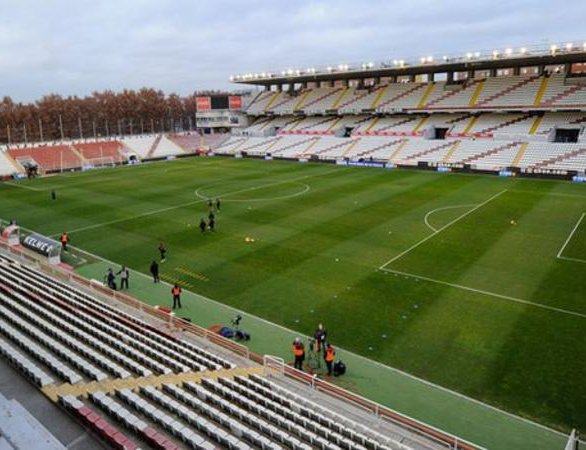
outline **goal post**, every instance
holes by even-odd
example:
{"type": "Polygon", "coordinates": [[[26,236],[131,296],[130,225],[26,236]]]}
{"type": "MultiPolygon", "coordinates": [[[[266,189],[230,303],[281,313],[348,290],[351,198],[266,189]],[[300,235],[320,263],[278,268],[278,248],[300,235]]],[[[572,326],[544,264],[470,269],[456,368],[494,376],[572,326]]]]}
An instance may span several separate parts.
{"type": "Polygon", "coordinates": [[[82,166],[82,170],[89,170],[101,168],[116,167],[116,160],[112,157],[99,157],[97,158],[89,158],[84,161],[82,166]]]}

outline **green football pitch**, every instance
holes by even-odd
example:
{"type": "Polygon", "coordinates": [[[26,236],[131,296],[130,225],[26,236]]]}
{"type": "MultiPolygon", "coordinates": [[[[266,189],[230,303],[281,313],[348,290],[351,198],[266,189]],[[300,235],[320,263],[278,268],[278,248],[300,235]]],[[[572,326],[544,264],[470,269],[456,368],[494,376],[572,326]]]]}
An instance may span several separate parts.
{"type": "Polygon", "coordinates": [[[318,322],[324,323],[334,344],[478,400],[567,433],[571,427],[586,430],[586,224],[586,187],[564,182],[402,170],[392,171],[276,161],[200,158],[66,175],[0,185],[0,218],[15,218],[21,226],[55,237],[67,229],[73,245],[146,274],[151,261],[158,258],[157,244],[163,240],[169,249],[168,260],[161,266],[165,280],[179,280],[192,291],[304,334],[312,334],[318,322]],[[209,212],[205,199],[219,197],[222,203],[215,232],[201,233],[197,224],[209,212]],[[50,189],[56,190],[57,200],[50,200],[50,189]]]}

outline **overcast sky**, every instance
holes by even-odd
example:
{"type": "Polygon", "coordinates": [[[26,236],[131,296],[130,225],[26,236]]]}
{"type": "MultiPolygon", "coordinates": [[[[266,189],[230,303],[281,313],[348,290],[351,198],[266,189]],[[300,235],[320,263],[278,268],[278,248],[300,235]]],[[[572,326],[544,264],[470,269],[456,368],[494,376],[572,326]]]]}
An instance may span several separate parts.
{"type": "Polygon", "coordinates": [[[86,95],[95,90],[149,87],[185,94],[201,89],[230,89],[229,76],[234,73],[257,72],[318,65],[414,58],[429,55],[453,54],[550,42],[561,43],[571,40],[586,40],[586,0],[495,0],[491,1],[431,0],[343,0],[321,1],[240,0],[0,0],[0,95],[9,95],[19,101],[30,101],[49,93],[86,95]]]}

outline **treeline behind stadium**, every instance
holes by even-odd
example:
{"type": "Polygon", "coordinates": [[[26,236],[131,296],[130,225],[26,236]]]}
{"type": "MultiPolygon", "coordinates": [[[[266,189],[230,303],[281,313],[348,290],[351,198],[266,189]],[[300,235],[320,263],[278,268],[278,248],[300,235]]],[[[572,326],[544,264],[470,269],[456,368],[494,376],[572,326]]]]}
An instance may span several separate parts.
{"type": "Polygon", "coordinates": [[[216,92],[200,92],[184,97],[174,94],[165,95],[162,91],[149,88],[143,88],[139,90],[125,90],[118,93],[108,90],[83,97],[71,96],[65,97],[55,94],[48,95],[33,103],[16,103],[9,97],[4,97],[0,104],[0,144],[48,141],[136,134],[185,131],[195,129],[196,96],[211,94],[216,92]]]}

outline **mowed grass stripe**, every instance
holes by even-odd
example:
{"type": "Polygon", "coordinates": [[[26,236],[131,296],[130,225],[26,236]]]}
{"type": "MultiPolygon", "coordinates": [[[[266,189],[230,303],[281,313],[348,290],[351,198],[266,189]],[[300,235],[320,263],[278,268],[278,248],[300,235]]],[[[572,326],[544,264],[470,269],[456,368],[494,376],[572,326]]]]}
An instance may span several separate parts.
{"type": "MultiPolygon", "coordinates": [[[[59,233],[65,229],[71,230],[77,228],[93,226],[97,223],[124,220],[130,217],[168,208],[171,202],[176,205],[177,198],[195,200],[194,193],[195,185],[192,171],[196,171],[202,180],[210,180],[209,176],[202,172],[195,161],[191,160],[187,165],[183,160],[184,173],[171,177],[165,177],[164,181],[151,179],[150,173],[164,172],[163,165],[155,163],[144,167],[149,169],[139,176],[125,176],[122,172],[119,179],[115,184],[109,176],[106,183],[98,184],[99,190],[91,183],[89,188],[76,188],[71,190],[64,186],[57,191],[57,202],[50,201],[48,192],[33,192],[20,190],[11,195],[14,205],[6,208],[19,212],[20,223],[49,235],[59,233]],[[23,211],[16,205],[23,203],[34,207],[23,211]],[[47,216],[54,220],[47,221],[47,216]]],[[[328,172],[332,167],[316,166],[300,166],[288,172],[289,176],[300,171],[309,175],[328,172]]],[[[261,184],[265,178],[258,179],[258,174],[249,174],[245,172],[237,178],[244,181],[255,181],[261,184]]],[[[273,174],[267,180],[279,181],[283,168],[278,166],[275,170],[260,172],[273,174]]],[[[86,172],[83,177],[87,178],[95,175],[99,180],[104,172],[86,172]]],[[[64,176],[60,182],[65,183],[71,178],[64,176]]],[[[229,173],[225,177],[230,180],[236,179],[229,173]]],[[[38,185],[44,180],[32,180],[38,185]]],[[[131,174],[135,168],[131,168],[127,174],[131,174]]],[[[216,181],[219,177],[213,176],[216,181]]]]}

